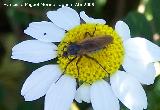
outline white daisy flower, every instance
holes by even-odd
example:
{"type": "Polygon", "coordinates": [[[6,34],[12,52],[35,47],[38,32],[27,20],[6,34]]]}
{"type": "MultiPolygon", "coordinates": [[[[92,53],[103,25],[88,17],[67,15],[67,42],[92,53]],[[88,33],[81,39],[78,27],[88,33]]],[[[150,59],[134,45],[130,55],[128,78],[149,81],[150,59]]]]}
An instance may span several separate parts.
{"type": "Polygon", "coordinates": [[[63,7],[55,11],[50,11],[46,13],[51,22],[46,21],[30,23],[28,28],[24,31],[27,35],[32,36],[36,40],[27,40],[20,43],[13,47],[12,52],[12,58],[35,63],[47,61],[57,57],[57,64],[46,65],[32,72],[25,82],[22,88],[21,93],[24,97],[26,101],[33,101],[45,95],[45,110],[69,110],[70,106],[74,99],[80,103],[83,101],[92,104],[94,110],[120,110],[119,100],[128,108],[131,110],[142,110],[147,108],[147,97],[142,85],[143,84],[149,85],[154,83],[155,73],[154,62],[160,61],[160,48],[151,42],[143,38],[139,37],[131,38],[128,25],[122,21],[117,22],[114,29],[105,24],[105,20],[101,19],[95,19],[87,16],[83,11],[79,14],[74,10],[68,7],[63,7]],[[61,42],[57,47],[54,42],[61,42]],[[124,70],[119,70],[121,64],[124,70]]]}

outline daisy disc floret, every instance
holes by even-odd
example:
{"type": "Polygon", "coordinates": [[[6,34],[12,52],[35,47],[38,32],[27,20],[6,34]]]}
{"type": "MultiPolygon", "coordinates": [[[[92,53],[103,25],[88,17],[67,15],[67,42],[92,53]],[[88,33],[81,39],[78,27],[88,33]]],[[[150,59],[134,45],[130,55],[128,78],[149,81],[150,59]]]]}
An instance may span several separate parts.
{"type": "MultiPolygon", "coordinates": [[[[34,40],[27,40],[15,45],[12,49],[12,54],[11,58],[36,63],[47,61],[57,58],[57,64],[49,64],[41,67],[32,72],[23,85],[21,92],[21,95],[25,97],[25,101],[33,101],[45,95],[45,110],[69,110],[70,106],[74,99],[80,103],[84,102],[91,103],[94,110],[120,110],[119,100],[130,110],[140,110],[147,109],[147,99],[146,94],[141,84],[149,85],[154,83],[156,70],[155,72],[154,62],[160,61],[160,47],[141,37],[135,37],[131,38],[129,26],[125,22],[121,21],[116,22],[115,28],[106,25],[106,21],[102,19],[95,19],[87,16],[83,10],[79,15],[73,8],[63,7],[53,11],[47,12],[47,16],[51,21],[32,22],[24,31],[24,33],[34,38],[34,40]],[[98,48],[100,44],[90,42],[85,44],[84,48],[77,47],[77,45],[81,46],[84,45],[84,41],[94,41],[102,37],[106,39],[110,39],[106,45],[102,45],[98,48]],[[122,66],[124,70],[119,70],[120,66],[122,66]],[[87,46],[86,44],[94,44],[91,46],[87,46]],[[92,51],[86,51],[91,48],[92,51]],[[74,49],[84,51],[75,51],[74,49]],[[60,43],[56,45],[58,41],[60,43]],[[87,50],[86,47],[90,47],[87,50]]],[[[104,44],[108,41],[103,41],[104,44]]]]}

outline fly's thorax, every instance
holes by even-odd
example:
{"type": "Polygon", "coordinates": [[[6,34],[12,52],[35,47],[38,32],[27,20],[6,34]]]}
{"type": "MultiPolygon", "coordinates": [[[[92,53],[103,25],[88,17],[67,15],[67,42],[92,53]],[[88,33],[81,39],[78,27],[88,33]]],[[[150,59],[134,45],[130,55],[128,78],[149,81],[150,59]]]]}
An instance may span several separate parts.
{"type": "Polygon", "coordinates": [[[115,73],[119,68],[123,61],[124,55],[124,50],[121,38],[118,35],[112,28],[107,25],[97,24],[82,24],[78,26],[77,26],[66,33],[64,38],[58,46],[58,61],[59,65],[63,72],[64,70],[66,75],[67,74],[68,74],[76,78],[80,81],[82,81],[88,83],[92,83],[97,80],[107,77],[115,73]],[[63,56],[64,52],[73,53],[64,58],[63,56]],[[84,56],[84,54],[86,54],[95,59],[97,61],[94,61],[91,59],[84,56]],[[77,44],[72,44],[69,42],[74,42],[77,44]],[[87,49],[88,50],[91,49],[90,52],[87,53],[87,49]],[[85,45],[86,43],[92,46],[89,46],[85,45]],[[74,58],[75,58],[71,63],[70,61],[74,58]],[[89,33],[86,37],[86,32],[89,33]],[[100,65],[96,63],[99,61],[100,65]],[[70,62],[68,66],[66,65],[70,62]],[[102,66],[104,67],[102,69],[101,65],[102,66]],[[81,45],[80,46],[80,47],[77,46],[81,45]]]}
{"type": "Polygon", "coordinates": [[[67,51],[68,55],[77,55],[77,54],[80,50],[81,49],[80,45],[79,45],[75,43],[74,44],[70,44],[67,48],[67,51]]]}

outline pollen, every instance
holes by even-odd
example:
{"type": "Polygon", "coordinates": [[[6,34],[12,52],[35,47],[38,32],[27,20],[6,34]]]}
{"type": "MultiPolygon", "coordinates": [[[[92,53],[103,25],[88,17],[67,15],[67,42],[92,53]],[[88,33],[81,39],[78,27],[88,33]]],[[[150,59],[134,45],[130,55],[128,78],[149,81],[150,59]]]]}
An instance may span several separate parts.
{"type": "Polygon", "coordinates": [[[91,84],[95,81],[109,77],[115,73],[120,67],[123,61],[125,52],[124,49],[121,37],[119,36],[113,28],[108,26],[109,25],[97,24],[81,24],[70,30],[66,33],[63,39],[58,46],[58,59],[57,63],[58,63],[62,71],[65,71],[64,74],[67,74],[72,76],[76,78],[81,82],[83,82],[91,84]],[[113,42],[108,45],[104,48],[94,52],[88,54],[88,56],[94,58],[96,61],[90,58],[88,58],[82,55],[82,57],[79,61],[77,60],[81,57],[79,56],[69,55],[68,57],[64,57],[63,54],[66,50],[67,52],[67,47],[72,43],[80,42],[81,41],[87,38],[91,38],[90,39],[97,37],[104,36],[109,36],[113,37],[113,42]],[[72,61],[70,60],[75,59],[72,61]],[[85,34],[88,33],[90,34],[85,34]],[[67,69],[66,67],[67,65],[67,69]]]}

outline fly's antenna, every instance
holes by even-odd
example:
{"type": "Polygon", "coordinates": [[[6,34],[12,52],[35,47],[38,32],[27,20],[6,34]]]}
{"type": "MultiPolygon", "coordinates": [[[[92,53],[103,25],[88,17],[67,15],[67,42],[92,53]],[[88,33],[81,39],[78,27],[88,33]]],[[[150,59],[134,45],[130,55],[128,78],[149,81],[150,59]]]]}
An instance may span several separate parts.
{"type": "Polygon", "coordinates": [[[87,54],[83,55],[87,58],[92,60],[96,62],[106,73],[110,74],[110,73],[106,71],[104,67],[94,58],[87,55],[87,54]]]}

